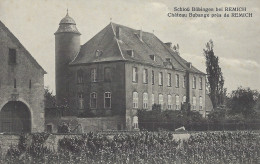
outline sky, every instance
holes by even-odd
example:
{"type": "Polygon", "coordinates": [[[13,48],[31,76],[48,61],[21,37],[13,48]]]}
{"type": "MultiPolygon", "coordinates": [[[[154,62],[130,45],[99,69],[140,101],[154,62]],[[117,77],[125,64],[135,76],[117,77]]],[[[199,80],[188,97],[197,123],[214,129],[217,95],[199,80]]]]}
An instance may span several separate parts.
{"type": "MultiPolygon", "coordinates": [[[[201,71],[206,73],[205,58],[203,52],[206,43],[211,39],[214,41],[214,54],[220,58],[220,64],[225,80],[225,86],[229,92],[241,86],[260,90],[260,59],[259,55],[260,45],[260,0],[254,0],[174,0],[115,0],[111,1],[105,0],[34,0],[0,0],[0,19],[19,40],[46,71],[45,80],[45,86],[48,86],[55,94],[55,39],[54,34],[58,28],[60,20],[65,17],[67,8],[71,17],[76,21],[77,27],[81,34],[81,46],[85,43],[112,21],[112,22],[127,26],[132,28],[154,33],[158,38],[164,42],[172,42],[174,45],[179,44],[180,48],[180,55],[201,71]],[[197,18],[193,17],[182,18],[168,17],[168,13],[176,13],[174,7],[201,7],[205,8],[236,7],[246,7],[246,12],[252,13],[254,17],[231,17],[227,18],[223,17],[225,12],[220,12],[222,17],[197,18]]],[[[209,12],[210,15],[217,12],[209,12]]],[[[195,13],[205,13],[197,11],[195,13]]]]}

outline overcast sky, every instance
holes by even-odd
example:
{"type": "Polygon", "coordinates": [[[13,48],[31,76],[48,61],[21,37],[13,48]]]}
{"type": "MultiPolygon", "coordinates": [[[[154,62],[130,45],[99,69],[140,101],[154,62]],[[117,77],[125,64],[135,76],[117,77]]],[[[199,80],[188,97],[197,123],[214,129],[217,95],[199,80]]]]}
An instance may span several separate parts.
{"type": "Polygon", "coordinates": [[[182,57],[190,62],[201,71],[206,72],[203,51],[205,47],[205,43],[212,39],[214,43],[214,52],[220,59],[220,64],[225,80],[225,87],[227,87],[229,92],[235,89],[239,86],[247,87],[260,90],[260,56],[259,52],[260,48],[260,0],[200,0],[181,0],[177,1],[169,0],[131,0],[115,0],[111,1],[101,0],[77,0],[73,1],[65,0],[0,0],[0,19],[20,41],[38,62],[48,73],[45,77],[45,86],[49,86],[55,92],[55,50],[54,33],[58,28],[59,21],[66,15],[66,9],[69,8],[69,15],[76,21],[78,30],[81,32],[81,44],[85,43],[108,24],[111,17],[113,22],[118,23],[136,29],[143,29],[143,31],[152,32],[164,42],[171,42],[180,45],[180,52],[182,57]],[[248,12],[253,13],[253,18],[223,18],[223,11],[222,18],[169,18],[166,13],[173,12],[173,7],[227,7],[246,7],[248,12]]]}

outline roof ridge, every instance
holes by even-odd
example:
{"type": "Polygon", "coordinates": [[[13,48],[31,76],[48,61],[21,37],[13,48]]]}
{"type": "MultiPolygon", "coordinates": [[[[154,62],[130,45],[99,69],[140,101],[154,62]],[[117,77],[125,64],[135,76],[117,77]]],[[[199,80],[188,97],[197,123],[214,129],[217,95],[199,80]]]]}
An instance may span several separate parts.
{"type": "Polygon", "coordinates": [[[15,42],[23,49],[24,49],[25,53],[25,55],[26,53],[28,57],[29,55],[29,57],[36,66],[37,67],[43,70],[44,74],[48,74],[47,73],[42,67],[30,53],[21,43],[17,37],[7,28],[1,20],[0,21],[0,26],[2,26],[4,30],[8,33],[10,38],[15,42]]]}

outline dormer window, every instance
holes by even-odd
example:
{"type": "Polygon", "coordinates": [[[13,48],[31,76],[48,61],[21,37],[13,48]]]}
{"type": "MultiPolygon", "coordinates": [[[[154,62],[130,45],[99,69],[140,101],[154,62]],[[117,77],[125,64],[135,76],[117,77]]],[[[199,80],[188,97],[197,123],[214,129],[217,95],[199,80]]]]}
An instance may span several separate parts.
{"type": "Polygon", "coordinates": [[[95,55],[96,57],[100,57],[103,53],[103,51],[101,50],[96,50],[95,55]]]}
{"type": "Polygon", "coordinates": [[[155,55],[150,55],[150,57],[154,62],[155,60],[155,55]]]}
{"type": "Polygon", "coordinates": [[[127,50],[127,55],[131,56],[129,57],[134,57],[134,51],[132,50],[127,50]]]}
{"type": "Polygon", "coordinates": [[[17,63],[16,56],[16,50],[14,49],[9,49],[9,64],[12,65],[17,63]]]}
{"type": "Polygon", "coordinates": [[[168,62],[171,62],[171,58],[166,58],[167,63],[168,62]]]}

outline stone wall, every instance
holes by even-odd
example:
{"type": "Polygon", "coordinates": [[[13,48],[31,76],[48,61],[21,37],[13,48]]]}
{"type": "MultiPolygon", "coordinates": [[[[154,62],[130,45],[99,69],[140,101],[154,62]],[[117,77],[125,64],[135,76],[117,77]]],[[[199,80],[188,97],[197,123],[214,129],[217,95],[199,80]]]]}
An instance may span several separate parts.
{"type": "MultiPolygon", "coordinates": [[[[179,97],[179,106],[183,101],[183,97],[186,96],[186,102],[189,96],[196,96],[197,100],[197,109],[201,114],[205,114],[205,75],[193,74],[191,73],[187,74],[186,72],[174,70],[171,68],[163,68],[147,65],[135,63],[126,63],[125,67],[126,75],[125,73],[126,85],[126,119],[127,129],[132,129],[132,116],[136,115],[137,109],[143,109],[143,94],[144,92],[148,93],[148,109],[151,109],[153,104],[152,105],[151,95],[154,94],[154,103],[157,104],[159,103],[159,94],[163,94],[163,104],[162,109],[164,110],[168,109],[167,104],[168,99],[167,96],[170,95],[172,96],[172,103],[173,107],[169,110],[176,110],[176,95],[180,96],[179,97]],[[133,109],[133,92],[138,92],[138,108],[133,109]],[[132,75],[133,67],[136,67],[138,71],[138,81],[133,83],[132,79],[132,75]],[[144,68],[148,70],[148,83],[146,84],[143,83],[143,72],[144,68]],[[192,81],[190,80],[192,76],[196,76],[197,80],[197,85],[196,89],[192,89],[192,81]],[[203,110],[199,111],[199,97],[202,96],[203,100],[203,110]],[[163,85],[159,85],[159,72],[163,72],[163,85]],[[171,75],[171,84],[172,85],[168,86],[167,81],[167,75],[169,72],[171,75]],[[176,83],[175,76],[177,73],[179,76],[179,87],[176,87],[176,83]],[[199,88],[199,77],[202,77],[202,81],[203,87],[201,91],[199,88]],[[151,75],[152,69],[154,72],[154,84],[152,84],[152,80],[151,75]],[[183,84],[184,80],[183,76],[186,76],[186,81],[184,87],[183,84]]],[[[190,102],[193,100],[190,98],[190,102]]]]}
{"type": "Polygon", "coordinates": [[[94,91],[97,95],[97,108],[92,110],[97,110],[104,109],[104,92],[111,92],[111,108],[106,110],[110,110],[115,115],[124,115],[125,105],[125,93],[124,70],[124,62],[104,62],[102,63],[96,63],[80,66],[74,66],[70,67],[72,73],[70,77],[70,85],[69,89],[70,97],[70,105],[71,109],[79,111],[79,103],[78,94],[82,92],[84,97],[84,109],[80,112],[84,112],[84,110],[90,110],[90,94],[94,91]],[[104,76],[104,68],[111,68],[111,81],[105,81],[104,76]],[[97,82],[91,82],[91,69],[97,69],[97,82]],[[77,71],[81,70],[83,74],[83,83],[78,84],[77,77],[77,71]]]}
{"type": "Polygon", "coordinates": [[[53,130],[52,132],[55,133],[57,133],[57,127],[59,124],[66,123],[70,126],[70,128],[72,131],[72,133],[87,133],[91,131],[94,132],[106,130],[123,130],[125,125],[125,117],[123,116],[113,116],[109,117],[103,117],[87,118],[67,117],[62,117],[59,119],[46,119],[46,125],[51,125],[53,130]]]}
{"type": "Polygon", "coordinates": [[[31,116],[32,128],[32,132],[39,132],[44,131],[44,76],[45,72],[38,64],[35,60],[29,53],[5,26],[0,22],[0,77],[0,110],[10,101],[19,101],[25,104],[29,108],[31,116]],[[16,53],[16,63],[10,65],[9,58],[9,49],[15,49],[16,53]],[[16,82],[16,89],[14,86],[16,82]]]}

